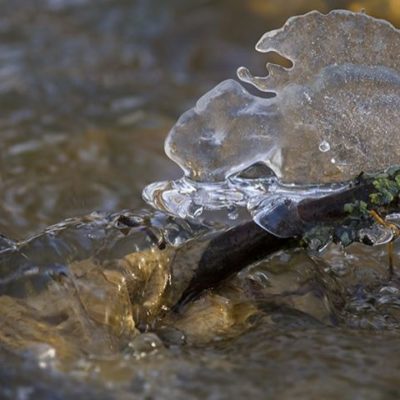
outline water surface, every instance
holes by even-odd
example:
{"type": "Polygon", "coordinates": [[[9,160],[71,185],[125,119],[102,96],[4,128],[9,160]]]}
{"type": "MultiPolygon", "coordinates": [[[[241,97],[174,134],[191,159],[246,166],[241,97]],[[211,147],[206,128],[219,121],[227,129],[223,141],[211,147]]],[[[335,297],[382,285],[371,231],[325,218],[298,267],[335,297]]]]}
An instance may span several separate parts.
{"type": "MultiPolygon", "coordinates": [[[[182,315],[165,315],[146,331],[129,333],[129,319],[121,320],[131,301],[120,293],[119,276],[109,273],[107,281],[96,272],[101,268],[86,258],[85,264],[74,264],[71,255],[51,264],[53,253],[62,249],[72,254],[76,242],[93,250],[81,237],[67,234],[58,243],[52,235],[32,247],[26,259],[41,270],[28,270],[27,280],[13,278],[2,285],[0,344],[0,392],[3,398],[159,398],[251,398],[397,399],[400,395],[398,370],[400,283],[398,277],[388,280],[386,248],[354,246],[345,253],[334,245],[323,257],[310,256],[301,250],[286,251],[249,267],[183,310],[182,315]],[[77,289],[88,308],[67,310],[77,297],[72,287],[61,285],[63,274],[72,270],[83,281],[77,289]],[[75,316],[70,325],[61,323],[63,314],[75,316]],[[114,318],[99,321],[94,317],[109,315],[114,318]],[[95,295],[106,293],[106,301],[95,295]],[[39,316],[34,307],[44,311],[39,316]]],[[[180,176],[174,165],[163,154],[163,140],[178,116],[220,80],[233,76],[236,68],[244,63],[255,72],[263,73],[266,59],[257,55],[251,46],[265,31],[281,26],[287,17],[316,8],[323,11],[338,7],[364,7],[374,15],[400,22],[399,1],[288,1],[283,8],[281,1],[242,1],[80,0],[15,0],[0,3],[0,232],[15,239],[25,238],[58,221],[97,210],[110,211],[142,207],[141,192],[146,183],[180,176]]],[[[2,257],[2,279],[25,266],[2,257]]],[[[123,246],[136,250],[127,240],[123,246]]],[[[89,231],[94,239],[99,231],[89,231]]]]}

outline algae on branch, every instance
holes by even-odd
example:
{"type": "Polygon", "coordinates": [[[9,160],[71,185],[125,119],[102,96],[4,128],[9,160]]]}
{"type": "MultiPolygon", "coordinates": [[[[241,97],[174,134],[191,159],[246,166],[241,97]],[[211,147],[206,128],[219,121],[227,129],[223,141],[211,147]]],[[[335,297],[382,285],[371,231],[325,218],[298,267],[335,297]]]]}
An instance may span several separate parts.
{"type": "Polygon", "coordinates": [[[369,214],[371,210],[378,210],[383,207],[384,207],[387,213],[391,205],[394,210],[398,206],[400,193],[400,166],[392,166],[385,171],[377,174],[362,174],[358,179],[371,180],[373,188],[369,194],[368,201],[358,200],[352,203],[345,204],[344,210],[353,216],[369,214]]]}
{"type": "MultiPolygon", "coordinates": [[[[302,237],[305,243],[315,248],[321,248],[332,240],[346,246],[354,242],[361,242],[371,245],[386,243],[397,237],[400,230],[394,225],[386,221],[385,217],[393,218],[399,207],[400,195],[400,166],[393,166],[383,172],[375,174],[360,174],[353,186],[346,190],[333,196],[333,200],[320,199],[321,204],[325,201],[324,207],[337,203],[334,210],[329,210],[330,214],[336,217],[327,222],[322,215],[315,221],[315,225],[305,229],[302,237]],[[347,198],[352,200],[343,202],[347,198]]],[[[300,208],[314,207],[313,215],[321,213],[318,209],[318,200],[310,203],[307,199],[300,203],[300,208]]]]}

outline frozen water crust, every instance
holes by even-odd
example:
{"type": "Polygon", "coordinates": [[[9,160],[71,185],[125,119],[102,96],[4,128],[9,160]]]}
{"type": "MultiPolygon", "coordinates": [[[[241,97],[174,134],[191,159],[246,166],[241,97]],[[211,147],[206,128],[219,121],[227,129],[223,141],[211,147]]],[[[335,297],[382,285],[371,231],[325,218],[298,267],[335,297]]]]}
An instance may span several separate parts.
{"type": "Polygon", "coordinates": [[[247,208],[259,223],[272,232],[284,236],[285,232],[274,232],[272,227],[260,222],[268,219],[262,218],[288,197],[294,200],[309,195],[322,195],[341,187],[361,172],[375,172],[400,163],[400,32],[387,22],[373,18],[365,14],[338,10],[325,15],[316,11],[289,19],[282,28],[265,34],[255,48],[261,52],[276,52],[293,62],[292,69],[273,64],[267,64],[268,76],[256,78],[244,67],[238,69],[238,77],[263,92],[274,93],[274,98],[263,98],[250,94],[235,80],[226,80],[199,99],[195,107],[182,115],[169,134],[165,144],[166,154],[182,168],[185,176],[179,180],[152,184],[145,189],[144,198],[155,207],[182,217],[200,217],[216,211],[226,210],[235,219],[237,209],[247,208]],[[248,173],[250,167],[258,163],[268,166],[275,175],[248,173]]]}

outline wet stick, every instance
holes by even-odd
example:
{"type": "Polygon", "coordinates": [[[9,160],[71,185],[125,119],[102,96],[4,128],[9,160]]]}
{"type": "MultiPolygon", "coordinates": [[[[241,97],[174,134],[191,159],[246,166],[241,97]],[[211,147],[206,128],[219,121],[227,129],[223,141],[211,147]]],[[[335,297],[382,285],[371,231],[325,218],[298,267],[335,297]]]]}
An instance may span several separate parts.
{"type": "MultiPolygon", "coordinates": [[[[275,210],[274,218],[282,224],[291,225],[292,236],[283,238],[276,236],[263,229],[252,221],[240,225],[218,234],[211,239],[202,254],[192,278],[177,304],[175,309],[197,296],[201,291],[216,286],[223,280],[254,262],[270,255],[280,250],[306,245],[310,237],[316,236],[322,231],[326,235],[322,240],[331,240],[347,245],[355,241],[373,244],[359,234],[362,228],[367,228],[378,222],[382,224],[382,216],[398,210],[398,192],[391,197],[384,197],[382,187],[378,183],[385,179],[388,187],[393,182],[399,181],[400,169],[393,168],[386,172],[372,176],[362,174],[344,190],[321,198],[307,198],[295,204],[288,201],[275,210]],[[341,236],[344,227],[348,227],[346,240],[341,236]],[[379,222],[374,217],[378,211],[381,219],[379,222]],[[377,200],[381,194],[381,201],[377,200]]],[[[389,251],[389,273],[393,273],[393,263],[392,252],[389,251]]],[[[398,229],[392,237],[396,239],[398,229]]],[[[385,222],[384,226],[390,226],[385,222]]]]}

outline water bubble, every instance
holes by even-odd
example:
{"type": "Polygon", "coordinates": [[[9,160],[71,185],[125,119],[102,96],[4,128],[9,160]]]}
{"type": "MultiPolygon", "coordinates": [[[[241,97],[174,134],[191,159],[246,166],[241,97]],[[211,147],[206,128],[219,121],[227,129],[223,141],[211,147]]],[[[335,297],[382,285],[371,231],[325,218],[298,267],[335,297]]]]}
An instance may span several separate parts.
{"type": "Polygon", "coordinates": [[[131,342],[129,342],[128,346],[125,350],[126,354],[133,356],[136,358],[142,358],[149,354],[154,353],[162,349],[164,346],[160,338],[156,334],[152,333],[143,333],[134,338],[131,342]]]}
{"type": "Polygon", "coordinates": [[[328,141],[324,140],[320,143],[319,148],[319,150],[322,152],[326,152],[330,150],[330,145],[328,141]]]}
{"type": "Polygon", "coordinates": [[[234,220],[238,219],[239,215],[239,212],[237,207],[234,207],[228,210],[228,217],[230,220],[234,220]]]}

